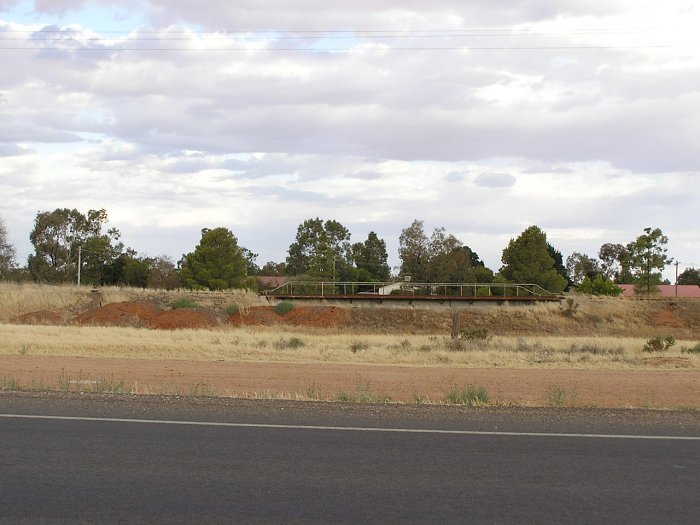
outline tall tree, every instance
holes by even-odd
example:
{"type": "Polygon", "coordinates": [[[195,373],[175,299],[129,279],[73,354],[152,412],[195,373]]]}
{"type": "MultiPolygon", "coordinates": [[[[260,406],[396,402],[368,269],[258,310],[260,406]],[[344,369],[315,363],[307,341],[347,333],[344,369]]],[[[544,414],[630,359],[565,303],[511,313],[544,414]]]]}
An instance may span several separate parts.
{"type": "Polygon", "coordinates": [[[510,282],[536,284],[551,292],[562,292],[567,284],[567,280],[557,271],[554,258],[550,254],[549,246],[547,242],[546,234],[537,226],[530,226],[515,239],[511,239],[508,246],[503,250],[502,259],[503,266],[500,271],[500,275],[510,282]]]}
{"type": "Polygon", "coordinates": [[[147,279],[147,287],[152,288],[170,290],[180,288],[181,284],[180,274],[173,260],[168,256],[163,255],[152,258],[150,261],[147,279]]]}
{"type": "Polygon", "coordinates": [[[8,239],[8,235],[4,219],[0,217],[0,279],[4,279],[8,277],[9,271],[14,267],[15,249],[8,239]]]}
{"type": "Polygon", "coordinates": [[[404,276],[411,276],[412,280],[419,282],[427,280],[429,262],[431,257],[430,246],[430,242],[424,231],[423,221],[415,219],[410,226],[402,230],[399,240],[399,255],[401,262],[400,273],[404,276]]]}
{"type": "Polygon", "coordinates": [[[184,256],[182,262],[181,276],[185,286],[191,288],[204,288],[212,290],[219,290],[238,287],[242,285],[247,273],[247,262],[244,256],[242,248],[238,246],[238,240],[231,231],[222,227],[211,229],[203,228],[200,242],[196,247],[194,251],[184,256]]]}
{"type": "Polygon", "coordinates": [[[606,243],[601,246],[599,253],[600,266],[604,277],[616,283],[623,284],[632,284],[634,280],[630,267],[630,254],[627,248],[623,244],[606,243]]]}
{"type": "Polygon", "coordinates": [[[355,243],[352,248],[352,254],[355,266],[359,270],[365,270],[369,275],[372,280],[385,281],[389,279],[391,270],[387,262],[388,257],[385,240],[379,238],[375,232],[371,231],[365,241],[361,243],[355,243]]]}
{"type": "Polygon", "coordinates": [[[635,276],[635,283],[637,291],[648,295],[655,292],[658,284],[662,283],[662,270],[674,260],[667,256],[667,247],[668,239],[659,228],[645,228],[644,233],[635,240],[627,245],[627,249],[630,255],[630,266],[635,276]]]}
{"type": "Polygon", "coordinates": [[[693,268],[688,268],[678,275],[677,284],[682,285],[696,285],[700,286],[700,270],[693,268]]]}
{"type": "Polygon", "coordinates": [[[305,220],[298,228],[295,242],[290,245],[286,262],[286,271],[288,275],[306,275],[328,279],[334,279],[343,273],[345,268],[349,266],[350,245],[349,241],[351,236],[349,230],[340,223],[334,220],[324,221],[317,218],[305,220]]]}
{"type": "Polygon", "coordinates": [[[595,279],[601,272],[600,266],[597,260],[579,252],[573,252],[566,260],[566,266],[567,272],[572,282],[579,284],[587,277],[591,280],[595,279]]]}
{"type": "MultiPolygon", "coordinates": [[[[34,227],[30,235],[30,240],[34,247],[35,253],[29,256],[28,264],[31,275],[36,280],[48,282],[63,282],[75,279],[77,274],[78,247],[89,249],[88,244],[92,247],[94,268],[88,265],[88,273],[107,261],[109,257],[98,259],[105,249],[112,257],[118,250],[110,244],[119,238],[119,230],[111,229],[103,233],[103,228],[109,219],[104,209],[90,211],[85,215],[74,209],[63,208],[48,212],[39,212],[36,217],[34,227]]],[[[90,260],[89,252],[86,252],[87,260],[90,260]]]]}
{"type": "Polygon", "coordinates": [[[399,254],[402,261],[401,272],[410,275],[415,282],[450,283],[479,282],[491,282],[494,273],[486,267],[477,254],[453,235],[447,233],[444,227],[435,228],[429,238],[423,231],[423,221],[415,220],[410,226],[401,232],[399,254]]]}

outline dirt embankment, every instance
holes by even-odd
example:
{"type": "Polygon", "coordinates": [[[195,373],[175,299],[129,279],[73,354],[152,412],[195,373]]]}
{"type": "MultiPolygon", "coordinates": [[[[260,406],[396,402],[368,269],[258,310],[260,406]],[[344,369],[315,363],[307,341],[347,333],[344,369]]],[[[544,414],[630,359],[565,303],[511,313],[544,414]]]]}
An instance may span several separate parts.
{"type": "MultiPolygon", "coordinates": [[[[23,324],[132,326],[156,329],[169,329],[283,325],[319,329],[342,329],[355,332],[415,334],[449,334],[452,324],[452,311],[448,308],[441,309],[319,306],[296,305],[294,309],[282,315],[275,313],[273,306],[254,306],[241,308],[236,314],[230,316],[215,308],[190,308],[168,309],[149,301],[123,301],[87,309],[77,316],[72,316],[67,313],[45,310],[25,313],[16,317],[13,322],[23,324]]],[[[476,305],[460,310],[459,319],[461,327],[482,328],[493,334],[536,336],[610,336],[647,337],[659,335],[673,335],[677,338],[700,339],[700,301],[651,301],[582,299],[574,315],[565,316],[559,304],[515,305],[476,305]]]]}

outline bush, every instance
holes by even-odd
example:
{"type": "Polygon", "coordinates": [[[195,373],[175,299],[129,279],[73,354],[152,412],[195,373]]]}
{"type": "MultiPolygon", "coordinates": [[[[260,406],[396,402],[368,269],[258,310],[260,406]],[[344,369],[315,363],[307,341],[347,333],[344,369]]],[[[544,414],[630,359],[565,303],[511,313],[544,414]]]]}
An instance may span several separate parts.
{"type": "Polygon", "coordinates": [[[664,337],[660,336],[648,339],[645,344],[643,350],[647,352],[660,352],[669,350],[670,347],[676,344],[676,339],[671,335],[669,335],[664,337]]]}
{"type": "Polygon", "coordinates": [[[577,311],[579,306],[574,300],[573,298],[566,298],[566,306],[560,306],[560,312],[566,317],[573,318],[577,311]]]}
{"type": "Polygon", "coordinates": [[[700,342],[695,345],[696,346],[683,348],[682,352],[685,353],[693,353],[700,354],[700,342]]]}
{"type": "Polygon", "coordinates": [[[488,329],[484,328],[479,328],[467,327],[462,329],[460,335],[460,339],[471,341],[483,341],[487,342],[491,340],[491,335],[490,337],[488,333],[488,329]]]}
{"type": "Polygon", "coordinates": [[[352,343],[350,348],[353,354],[354,353],[363,352],[369,349],[370,346],[368,342],[362,341],[356,341],[352,343]]]}
{"type": "Polygon", "coordinates": [[[233,303],[228,306],[224,310],[227,315],[230,316],[234,315],[239,312],[241,308],[239,304],[235,303],[233,303]]]}
{"type": "Polygon", "coordinates": [[[172,304],[172,308],[174,309],[189,308],[197,308],[198,305],[189,299],[187,298],[182,298],[175,300],[172,304]]]}
{"type": "Polygon", "coordinates": [[[610,296],[617,297],[624,291],[612,281],[604,279],[602,275],[599,275],[593,280],[588,277],[586,277],[578,287],[577,292],[587,294],[599,296],[610,296]]]}
{"type": "Polygon", "coordinates": [[[295,304],[289,301],[282,301],[275,306],[274,311],[279,315],[283,315],[295,309],[295,304]]]}
{"type": "Polygon", "coordinates": [[[303,340],[297,337],[292,337],[287,340],[281,338],[274,343],[274,347],[278,350],[292,349],[296,349],[306,346],[303,340]]]}

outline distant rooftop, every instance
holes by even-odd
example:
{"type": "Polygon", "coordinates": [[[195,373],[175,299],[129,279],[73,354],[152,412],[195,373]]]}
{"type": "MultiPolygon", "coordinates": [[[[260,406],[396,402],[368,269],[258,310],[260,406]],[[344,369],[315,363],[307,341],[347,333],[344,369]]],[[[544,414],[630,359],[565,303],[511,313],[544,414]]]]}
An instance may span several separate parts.
{"type": "MultiPolygon", "coordinates": [[[[655,294],[656,297],[671,298],[679,297],[680,298],[700,298],[700,286],[694,285],[668,285],[658,285],[659,294],[655,294]],[[677,289],[677,295],[676,292],[676,287],[677,289]]],[[[635,286],[627,284],[619,285],[623,290],[622,297],[635,297],[635,286]]]]}

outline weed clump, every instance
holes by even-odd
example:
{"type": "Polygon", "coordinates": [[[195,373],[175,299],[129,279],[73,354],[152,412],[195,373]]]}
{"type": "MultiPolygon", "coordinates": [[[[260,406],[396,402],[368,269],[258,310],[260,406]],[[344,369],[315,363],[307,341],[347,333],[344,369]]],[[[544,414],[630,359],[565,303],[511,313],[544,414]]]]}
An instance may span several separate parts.
{"type": "Polygon", "coordinates": [[[172,305],[171,305],[173,309],[193,308],[197,308],[198,306],[197,304],[188,298],[180,298],[173,301],[172,305]]]}
{"type": "Polygon", "coordinates": [[[282,301],[275,306],[274,311],[279,315],[283,315],[295,309],[295,304],[289,301],[282,301]]]}
{"type": "Polygon", "coordinates": [[[356,341],[351,344],[350,349],[352,353],[364,352],[370,348],[370,344],[365,341],[356,341]]]}
{"type": "Polygon", "coordinates": [[[700,354],[700,343],[698,343],[694,346],[690,347],[685,347],[682,349],[682,353],[687,353],[700,354]]]}
{"type": "Polygon", "coordinates": [[[663,352],[667,351],[676,344],[676,339],[671,335],[664,336],[666,337],[659,336],[648,339],[643,347],[643,351],[648,352],[663,352]]]}
{"type": "Polygon", "coordinates": [[[472,407],[475,406],[485,406],[489,404],[489,395],[485,387],[481,385],[477,386],[473,385],[469,385],[466,387],[459,387],[455,386],[445,397],[445,403],[463,405],[472,407]]]}
{"type": "Polygon", "coordinates": [[[281,338],[277,341],[274,344],[275,349],[279,350],[292,349],[298,349],[305,346],[304,342],[301,338],[297,337],[292,337],[288,339],[281,338]]]}
{"type": "Polygon", "coordinates": [[[240,305],[236,303],[231,304],[225,308],[225,312],[228,316],[232,316],[239,312],[241,309],[240,305]]]}
{"type": "Polygon", "coordinates": [[[565,387],[557,385],[550,385],[547,394],[547,398],[549,406],[559,408],[567,406],[572,406],[575,402],[577,397],[577,393],[575,388],[570,391],[568,391],[565,387]]]}
{"type": "Polygon", "coordinates": [[[489,334],[487,328],[481,328],[467,327],[462,329],[460,335],[460,339],[470,341],[478,341],[489,342],[492,338],[489,334]]]}

